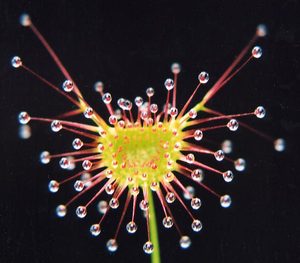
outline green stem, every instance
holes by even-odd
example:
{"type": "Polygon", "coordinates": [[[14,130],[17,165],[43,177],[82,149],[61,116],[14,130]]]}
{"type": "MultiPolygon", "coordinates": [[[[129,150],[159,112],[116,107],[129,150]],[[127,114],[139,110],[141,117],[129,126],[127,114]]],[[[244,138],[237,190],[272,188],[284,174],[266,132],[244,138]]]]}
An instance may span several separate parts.
{"type": "Polygon", "coordinates": [[[160,254],[159,239],[157,226],[157,222],[156,218],[154,202],[152,192],[150,189],[148,193],[149,211],[149,215],[150,233],[150,237],[154,247],[153,253],[151,255],[151,262],[154,263],[161,263],[160,254]]]}

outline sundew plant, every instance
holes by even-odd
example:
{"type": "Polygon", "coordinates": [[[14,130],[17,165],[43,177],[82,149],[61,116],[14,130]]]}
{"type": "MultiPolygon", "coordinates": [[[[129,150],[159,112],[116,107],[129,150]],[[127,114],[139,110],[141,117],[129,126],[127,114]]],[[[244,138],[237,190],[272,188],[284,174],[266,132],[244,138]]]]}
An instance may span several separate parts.
{"type": "Polygon", "coordinates": [[[173,216],[172,203],[178,202],[190,219],[191,231],[199,232],[202,228],[202,224],[195,212],[201,207],[202,200],[195,194],[193,186],[185,185],[182,179],[187,178],[195,186],[203,188],[217,198],[222,208],[230,207],[232,200],[229,194],[217,192],[203,182],[204,174],[218,176],[229,184],[234,178],[234,170],[240,172],[245,169],[246,162],[243,158],[233,159],[227,156],[232,151],[232,141],[224,140],[221,149],[209,149],[206,139],[211,130],[228,129],[233,132],[241,126],[273,142],[275,150],[284,151],[284,139],[272,139],[239,119],[251,116],[263,118],[266,112],[262,105],[243,113],[222,113],[207,106],[217,93],[221,89],[243,68],[250,62],[262,56],[262,48],[254,45],[257,39],[266,35],[267,30],[265,25],[258,25],[253,37],[214,84],[209,85],[209,73],[203,70],[199,73],[196,87],[184,105],[177,105],[176,100],[179,89],[178,82],[181,67],[179,63],[174,63],[170,66],[174,78],[167,78],[163,85],[166,91],[165,105],[155,104],[155,92],[152,87],[146,88],[146,97],[124,98],[113,99],[112,95],[106,91],[102,82],[96,82],[94,87],[96,92],[100,95],[108,113],[108,118],[99,113],[89,105],[80,89],[53,50],[32,22],[28,14],[23,14],[20,18],[21,25],[30,28],[46,49],[65,78],[64,82],[58,87],[33,70],[17,56],[12,58],[11,63],[13,67],[23,69],[37,78],[44,84],[63,96],[74,108],[54,118],[32,116],[23,110],[19,115],[19,121],[22,125],[20,136],[25,138],[30,136],[29,121],[36,121],[49,124],[53,132],[57,133],[63,130],[74,134],[73,150],[61,153],[50,153],[44,150],[40,156],[40,160],[44,165],[56,159],[62,169],[73,170],[76,165],[78,170],[60,180],[51,180],[48,186],[51,193],[63,190],[65,184],[73,184],[76,194],[68,200],[64,200],[56,208],[57,217],[63,217],[72,209],[79,218],[85,218],[92,207],[96,207],[101,214],[100,218],[94,218],[89,230],[92,236],[101,236],[102,225],[113,215],[119,217],[117,226],[106,244],[108,251],[116,252],[118,248],[118,237],[121,227],[125,227],[129,234],[134,234],[138,229],[136,214],[141,210],[145,218],[146,229],[145,240],[141,247],[146,254],[151,254],[152,263],[160,262],[158,223],[169,229],[174,228],[178,233],[179,246],[183,249],[189,248],[192,242],[188,233],[183,232],[180,223],[180,219],[173,216]],[[220,170],[200,160],[202,155],[210,156],[217,162],[225,161],[232,166],[232,170],[220,170]],[[200,99],[197,93],[200,87],[208,91],[200,99]],[[84,123],[76,121],[77,115],[83,115],[87,119],[84,123]],[[90,197],[89,201],[83,202],[81,198],[84,194],[90,197]],[[160,219],[156,215],[159,208],[164,216],[160,219]],[[130,214],[130,220],[125,222],[125,218],[130,214]],[[114,214],[114,210],[120,210],[120,213],[114,214]],[[192,100],[197,100],[196,104],[192,105],[192,100]]]}

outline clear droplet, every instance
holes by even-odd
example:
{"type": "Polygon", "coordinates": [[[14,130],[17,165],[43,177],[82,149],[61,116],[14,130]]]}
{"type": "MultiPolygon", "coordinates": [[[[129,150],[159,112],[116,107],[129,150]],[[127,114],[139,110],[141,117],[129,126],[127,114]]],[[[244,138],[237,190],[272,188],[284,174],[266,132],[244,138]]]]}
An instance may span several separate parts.
{"type": "Polygon", "coordinates": [[[24,126],[23,124],[19,126],[19,137],[22,139],[29,139],[31,136],[31,128],[30,126],[25,124],[24,126]]]}
{"type": "Polygon", "coordinates": [[[113,252],[114,252],[118,249],[118,245],[116,240],[114,239],[110,239],[106,244],[108,251],[113,252]]]}
{"type": "Polygon", "coordinates": [[[172,117],[176,117],[178,114],[178,109],[176,107],[172,107],[169,109],[169,113],[172,117]]]}
{"type": "Polygon", "coordinates": [[[109,123],[112,125],[115,125],[116,124],[118,119],[117,118],[115,115],[110,115],[109,119],[109,123]]]}
{"type": "Polygon", "coordinates": [[[252,50],[252,56],[255,58],[260,58],[262,55],[262,48],[258,46],[255,46],[252,50]]]}
{"type": "Polygon", "coordinates": [[[238,121],[234,119],[232,119],[227,123],[227,127],[230,129],[228,130],[235,131],[238,129],[239,125],[238,121]]]}
{"type": "Polygon", "coordinates": [[[59,190],[59,183],[57,181],[53,180],[51,180],[48,185],[48,188],[50,192],[55,193],[59,190]]]}
{"type": "Polygon", "coordinates": [[[85,118],[90,119],[94,116],[94,111],[91,107],[87,107],[85,111],[84,110],[84,114],[85,118]]]}
{"type": "Polygon", "coordinates": [[[198,198],[192,198],[191,202],[191,206],[194,210],[198,210],[201,206],[202,204],[201,200],[198,198]]]}
{"type": "Polygon", "coordinates": [[[202,140],[203,136],[203,132],[200,130],[196,130],[194,133],[194,138],[197,142],[198,141],[202,140]]]}
{"type": "Polygon", "coordinates": [[[224,153],[228,154],[232,152],[232,142],[230,140],[226,140],[222,142],[221,147],[224,153]]]}
{"type": "Polygon", "coordinates": [[[152,253],[154,248],[153,244],[149,241],[148,241],[143,245],[143,249],[146,254],[150,254],[152,253]]]}
{"type": "Polygon", "coordinates": [[[75,138],[72,143],[73,148],[76,150],[78,150],[82,148],[83,144],[84,143],[80,140],[82,139],[76,138],[75,138]]]}
{"type": "Polygon", "coordinates": [[[139,205],[139,206],[142,211],[146,211],[149,207],[149,205],[148,201],[144,200],[142,200],[139,205]]]}
{"type": "Polygon", "coordinates": [[[82,162],[82,166],[84,170],[90,170],[92,166],[93,165],[91,161],[87,160],[85,160],[82,162]]]}
{"type": "Polygon", "coordinates": [[[166,79],[164,84],[167,90],[169,91],[173,89],[174,87],[174,81],[172,79],[168,78],[169,79],[166,79]]]}
{"type": "Polygon", "coordinates": [[[112,198],[109,203],[109,206],[114,209],[117,209],[119,207],[119,203],[118,199],[114,198],[112,198]]]}
{"type": "Polygon", "coordinates": [[[152,97],[154,94],[154,89],[152,87],[148,87],[150,88],[147,88],[146,93],[148,97],[152,97]]]}
{"type": "Polygon", "coordinates": [[[18,68],[22,66],[22,61],[20,57],[16,56],[14,56],[11,60],[11,64],[14,68],[18,68]]]}
{"type": "Polygon", "coordinates": [[[87,214],[87,210],[85,206],[78,206],[76,210],[76,215],[80,218],[84,218],[87,214]]]}
{"type": "Polygon", "coordinates": [[[26,112],[20,112],[18,116],[19,123],[23,125],[28,123],[30,121],[30,117],[28,113],[26,112]]]}
{"type": "Polygon", "coordinates": [[[60,159],[59,164],[62,169],[68,169],[68,168],[70,164],[70,163],[68,159],[69,158],[64,157],[60,159]]]}
{"type": "Polygon", "coordinates": [[[167,228],[171,228],[173,225],[173,221],[172,217],[168,216],[164,217],[162,222],[164,227],[167,228]]]}
{"type": "Polygon", "coordinates": [[[108,195],[112,195],[113,194],[115,190],[113,185],[112,184],[108,184],[105,189],[105,190],[108,195]]]}
{"type": "Polygon", "coordinates": [[[215,152],[214,155],[214,156],[217,161],[221,161],[224,160],[225,156],[224,152],[221,150],[219,150],[215,152]]]}
{"type": "Polygon", "coordinates": [[[106,104],[110,104],[112,100],[112,97],[110,93],[105,93],[102,97],[103,102],[106,104]]]}
{"type": "Polygon", "coordinates": [[[274,149],[279,152],[281,152],[285,150],[285,140],[281,138],[279,138],[275,140],[274,143],[274,149]]]}
{"type": "Polygon", "coordinates": [[[193,180],[198,182],[202,182],[204,178],[204,173],[202,169],[196,169],[192,171],[191,176],[193,180]]]}
{"type": "Polygon", "coordinates": [[[169,203],[173,203],[176,199],[176,197],[174,193],[170,192],[168,192],[165,197],[165,198],[168,204],[169,203]]]}
{"type": "Polygon", "coordinates": [[[40,155],[40,162],[44,164],[48,164],[50,161],[50,153],[47,151],[43,151],[40,155]]]}
{"type": "Polygon", "coordinates": [[[135,98],[135,103],[137,107],[138,107],[142,106],[143,102],[143,101],[142,97],[138,96],[135,98]]]}
{"type": "Polygon", "coordinates": [[[57,205],[56,212],[57,216],[60,217],[64,217],[66,215],[67,211],[67,207],[64,205],[59,205],[58,207],[57,205]]]}
{"type": "Polygon", "coordinates": [[[69,162],[69,165],[67,169],[70,170],[74,170],[76,167],[76,163],[74,161],[74,157],[70,156],[68,157],[67,158],[69,162]]]}
{"type": "Polygon", "coordinates": [[[57,120],[53,120],[55,121],[52,121],[51,126],[51,130],[54,132],[58,132],[62,129],[62,125],[60,121],[57,120]]]}
{"type": "Polygon", "coordinates": [[[29,15],[25,13],[21,15],[19,19],[20,24],[25,27],[30,26],[31,24],[31,19],[29,15]]]}
{"type": "Polygon", "coordinates": [[[188,113],[188,114],[191,119],[195,119],[197,116],[197,111],[195,109],[191,109],[188,113]]]}
{"type": "Polygon", "coordinates": [[[171,66],[171,72],[174,74],[179,74],[181,70],[181,65],[180,64],[175,62],[175,64],[174,62],[171,66]]]}
{"type": "Polygon", "coordinates": [[[90,232],[93,236],[97,236],[101,233],[101,229],[99,224],[93,224],[92,226],[91,224],[90,231],[90,232]]]}
{"type": "Polygon", "coordinates": [[[126,228],[128,232],[128,233],[132,234],[136,232],[137,230],[137,226],[135,222],[134,221],[130,221],[126,226],[126,228]]]}
{"type": "Polygon", "coordinates": [[[81,180],[77,180],[74,184],[74,189],[78,192],[82,191],[85,185],[84,184],[81,180]]]}
{"type": "Polygon", "coordinates": [[[257,36],[262,37],[266,36],[267,34],[267,29],[266,25],[262,24],[259,24],[257,27],[256,32],[257,36]]]}
{"type": "Polygon", "coordinates": [[[132,109],[132,102],[129,100],[125,100],[124,103],[124,110],[127,110],[128,111],[132,109]]]}
{"type": "Polygon", "coordinates": [[[103,82],[99,81],[94,84],[94,89],[96,92],[100,92],[100,94],[103,90],[104,86],[103,82]]]}
{"type": "Polygon", "coordinates": [[[190,237],[186,236],[182,236],[180,239],[179,243],[182,249],[186,249],[190,247],[191,243],[191,241],[190,237]]]}
{"type": "Polygon", "coordinates": [[[195,161],[195,157],[194,154],[190,153],[186,155],[186,159],[185,157],[187,163],[191,164],[195,161]]]}
{"type": "Polygon", "coordinates": [[[71,92],[73,90],[74,86],[73,82],[70,80],[65,80],[62,86],[63,90],[66,92],[71,92]]]}
{"type": "Polygon", "coordinates": [[[266,114],[266,111],[264,107],[263,106],[259,106],[255,109],[254,114],[255,114],[257,118],[264,118],[266,114]]]}
{"type": "Polygon", "coordinates": [[[97,208],[99,212],[99,213],[104,214],[105,214],[108,208],[108,203],[104,200],[102,200],[98,203],[97,208]]]}
{"type": "Polygon", "coordinates": [[[246,167],[246,163],[245,159],[241,158],[238,158],[238,159],[234,161],[234,166],[237,171],[244,171],[246,167]]]}
{"type": "Polygon", "coordinates": [[[204,84],[208,82],[209,78],[209,74],[206,72],[205,71],[201,72],[198,76],[198,79],[200,83],[204,84]]]}
{"type": "Polygon", "coordinates": [[[224,195],[220,197],[220,203],[222,207],[227,208],[230,206],[232,201],[230,196],[228,195],[224,195]]]}
{"type": "Polygon", "coordinates": [[[195,191],[194,187],[190,186],[187,186],[186,189],[187,190],[183,192],[183,195],[186,200],[191,200],[195,195],[195,191]]]}
{"type": "Polygon", "coordinates": [[[193,230],[193,231],[198,232],[202,229],[202,224],[200,220],[197,219],[193,220],[192,224],[191,225],[191,226],[193,230]]]}
{"type": "Polygon", "coordinates": [[[152,104],[151,103],[150,108],[151,113],[157,113],[158,109],[158,105],[156,104],[152,104]]]}
{"type": "Polygon", "coordinates": [[[234,176],[233,172],[229,170],[227,171],[222,174],[223,176],[224,181],[227,182],[231,182],[233,180],[234,176]]]}

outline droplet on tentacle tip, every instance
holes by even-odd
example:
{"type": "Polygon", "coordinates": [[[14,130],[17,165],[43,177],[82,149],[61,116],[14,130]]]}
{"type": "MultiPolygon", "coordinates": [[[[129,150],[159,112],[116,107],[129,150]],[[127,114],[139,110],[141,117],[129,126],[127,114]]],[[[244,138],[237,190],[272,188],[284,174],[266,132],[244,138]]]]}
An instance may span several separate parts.
{"type": "Polygon", "coordinates": [[[168,216],[164,217],[162,222],[164,227],[167,228],[171,228],[173,225],[173,221],[172,217],[168,216]]]}
{"type": "Polygon", "coordinates": [[[103,92],[104,85],[103,82],[99,81],[94,84],[94,89],[95,91],[100,93],[103,92]]]}
{"type": "Polygon", "coordinates": [[[214,156],[217,161],[221,161],[224,160],[225,156],[224,152],[221,150],[219,150],[215,152],[214,155],[214,156]]]}
{"type": "Polygon", "coordinates": [[[63,127],[60,121],[56,120],[54,120],[53,122],[52,120],[51,126],[51,130],[54,132],[59,132],[62,128],[63,127]]]}
{"type": "Polygon", "coordinates": [[[147,88],[146,93],[148,97],[152,97],[154,94],[154,89],[152,87],[148,87],[150,88],[147,88]]]}
{"type": "Polygon", "coordinates": [[[135,98],[135,103],[137,107],[138,107],[142,106],[143,102],[143,101],[142,97],[138,96],[135,98]]]}
{"type": "Polygon", "coordinates": [[[105,93],[102,97],[103,102],[106,104],[110,104],[112,100],[112,97],[110,93],[105,93]]]}
{"type": "Polygon", "coordinates": [[[84,114],[85,118],[90,119],[94,116],[94,111],[91,107],[87,107],[84,112],[84,114]]]}
{"type": "Polygon", "coordinates": [[[19,19],[19,21],[21,25],[26,27],[31,25],[31,19],[29,15],[25,13],[21,15],[19,19]]]}
{"type": "Polygon", "coordinates": [[[256,47],[253,47],[252,52],[252,56],[255,58],[260,58],[261,57],[263,52],[262,53],[262,48],[258,46],[254,46],[256,47]]]}
{"type": "Polygon", "coordinates": [[[76,150],[78,150],[82,148],[83,144],[84,143],[80,140],[82,139],[76,138],[75,138],[72,143],[73,148],[76,150]]]}
{"type": "Polygon", "coordinates": [[[193,133],[195,134],[193,135],[195,140],[198,141],[202,140],[203,136],[203,132],[201,130],[197,130],[193,133]]]}
{"type": "Polygon", "coordinates": [[[29,123],[30,119],[30,115],[26,112],[22,111],[24,112],[20,112],[18,116],[19,123],[24,125],[29,123]]]}
{"type": "Polygon", "coordinates": [[[228,130],[235,131],[238,129],[239,125],[238,121],[234,119],[232,119],[227,123],[227,127],[230,129],[228,130]]]}
{"type": "Polygon", "coordinates": [[[207,72],[203,71],[198,75],[198,79],[201,84],[206,84],[209,80],[209,74],[207,72]]]}
{"type": "Polygon", "coordinates": [[[55,193],[59,190],[59,183],[57,181],[53,180],[51,180],[48,185],[48,188],[50,192],[55,193]]]}
{"type": "Polygon", "coordinates": [[[109,252],[114,252],[118,249],[118,245],[116,240],[115,239],[111,239],[107,241],[106,245],[109,252]]]}
{"type": "Polygon", "coordinates": [[[192,228],[194,232],[199,232],[202,228],[202,224],[200,220],[196,219],[194,219],[191,225],[192,228]]]}
{"type": "Polygon", "coordinates": [[[137,230],[137,226],[135,222],[134,221],[130,221],[126,226],[126,229],[128,233],[132,234],[136,232],[137,230]]]}
{"type": "Polygon", "coordinates": [[[91,224],[90,231],[90,232],[93,236],[97,236],[101,233],[101,229],[99,224],[93,224],[92,226],[91,224]]]}
{"type": "Polygon", "coordinates": [[[232,171],[228,170],[229,171],[224,172],[222,175],[225,182],[231,182],[233,180],[234,176],[232,171]]]}
{"type": "Polygon", "coordinates": [[[279,152],[280,152],[284,151],[286,146],[285,141],[284,139],[280,138],[279,138],[275,140],[274,143],[274,149],[279,152]]]}
{"type": "Polygon", "coordinates": [[[66,92],[71,92],[73,90],[74,86],[73,82],[70,80],[65,80],[62,86],[63,90],[66,92]]]}
{"type": "Polygon", "coordinates": [[[173,203],[176,199],[176,197],[174,193],[170,192],[168,192],[165,197],[165,198],[168,204],[169,203],[173,203]]]}
{"type": "Polygon", "coordinates": [[[244,171],[246,167],[246,163],[245,159],[241,158],[238,158],[238,159],[234,161],[234,166],[237,171],[244,171]]]}
{"type": "Polygon", "coordinates": [[[171,65],[171,72],[174,74],[179,74],[181,70],[181,65],[179,63],[175,62],[171,65]]]}
{"type": "Polygon", "coordinates": [[[79,180],[77,180],[74,184],[74,188],[77,192],[81,192],[83,189],[85,185],[83,181],[79,180]]]}
{"type": "Polygon", "coordinates": [[[232,201],[230,196],[228,195],[224,195],[220,197],[220,203],[223,208],[228,208],[231,204],[232,201]]]}
{"type": "Polygon", "coordinates": [[[109,206],[113,209],[117,209],[119,207],[119,203],[118,199],[114,198],[112,198],[109,203],[109,206]]]}
{"type": "Polygon", "coordinates": [[[166,79],[164,84],[167,90],[169,91],[173,89],[174,87],[174,81],[172,79],[168,78],[169,79],[166,79]]]}
{"type": "Polygon", "coordinates": [[[40,162],[43,164],[48,164],[50,161],[50,153],[47,151],[43,151],[42,153],[41,151],[40,158],[40,162]]]}
{"type": "Polygon", "coordinates": [[[64,157],[60,159],[59,164],[62,169],[68,169],[68,168],[70,164],[70,162],[68,158],[66,157],[64,157]]]}
{"type": "Polygon", "coordinates": [[[198,198],[192,198],[191,202],[191,206],[194,210],[198,210],[201,206],[202,203],[200,199],[198,198]]]}
{"type": "Polygon", "coordinates": [[[92,162],[88,160],[84,160],[82,163],[82,166],[84,170],[90,170],[93,164],[92,162]]]}
{"type": "Polygon", "coordinates": [[[66,215],[67,211],[67,207],[64,205],[58,205],[56,209],[56,213],[58,217],[64,217],[66,215]]]}
{"type": "Polygon", "coordinates": [[[203,181],[204,177],[204,173],[202,169],[196,169],[192,171],[191,176],[193,180],[199,182],[203,181]]]}
{"type": "Polygon", "coordinates": [[[180,239],[179,243],[181,248],[184,249],[185,249],[189,248],[192,242],[191,241],[190,237],[186,236],[182,236],[180,239]]]}
{"type": "Polygon", "coordinates": [[[143,245],[143,249],[146,254],[151,254],[153,252],[154,248],[153,244],[151,243],[153,242],[148,241],[143,245]]]}
{"type": "Polygon", "coordinates": [[[257,118],[264,118],[266,114],[266,111],[264,107],[263,106],[259,106],[255,109],[254,114],[255,114],[257,118]]]}
{"type": "Polygon", "coordinates": [[[11,60],[11,64],[14,68],[18,68],[22,66],[22,61],[20,57],[18,56],[14,56],[11,60]]]}
{"type": "Polygon", "coordinates": [[[84,218],[87,214],[87,210],[85,206],[78,206],[76,210],[76,215],[80,218],[84,218]]]}
{"type": "Polygon", "coordinates": [[[259,24],[256,29],[256,32],[257,36],[262,37],[266,36],[267,34],[267,30],[268,32],[266,25],[264,24],[259,24]]]}

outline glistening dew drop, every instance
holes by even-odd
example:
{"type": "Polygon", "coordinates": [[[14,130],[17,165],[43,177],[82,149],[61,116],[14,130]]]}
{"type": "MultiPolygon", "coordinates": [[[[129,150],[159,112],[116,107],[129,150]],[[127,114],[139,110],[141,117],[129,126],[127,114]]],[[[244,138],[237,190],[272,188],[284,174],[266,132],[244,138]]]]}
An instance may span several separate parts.
{"type": "MultiPolygon", "coordinates": [[[[116,252],[119,246],[118,239],[120,228],[124,227],[130,235],[140,231],[136,219],[137,210],[144,212],[147,230],[145,240],[141,247],[146,254],[159,254],[159,246],[157,222],[161,223],[166,229],[175,229],[179,234],[178,243],[183,250],[192,245],[191,239],[180,224],[180,218],[174,218],[172,211],[172,203],[178,202],[189,218],[191,231],[201,232],[203,226],[196,213],[201,207],[203,200],[195,194],[195,187],[182,183],[182,178],[188,178],[191,184],[203,188],[216,197],[221,207],[228,208],[232,203],[232,198],[226,193],[218,193],[203,182],[205,177],[214,174],[226,183],[230,183],[235,177],[233,170],[240,172],[246,169],[246,162],[244,158],[232,159],[227,156],[232,153],[232,141],[224,140],[220,149],[209,149],[205,141],[211,130],[226,129],[233,133],[242,126],[273,142],[275,150],[283,151],[286,143],[281,138],[275,140],[240,121],[240,119],[254,116],[260,119],[267,115],[263,105],[244,113],[225,114],[207,107],[207,103],[243,68],[250,62],[261,57],[263,52],[261,47],[253,45],[258,38],[266,36],[266,26],[259,25],[253,37],[216,82],[209,89],[209,73],[202,70],[196,78],[197,84],[193,92],[182,108],[176,102],[178,87],[178,79],[182,66],[178,63],[171,64],[172,78],[167,78],[163,83],[166,93],[165,105],[155,104],[155,90],[151,87],[147,88],[144,96],[136,96],[132,101],[127,98],[114,98],[105,88],[101,80],[95,83],[94,88],[104,103],[109,115],[107,120],[88,104],[81,91],[48,43],[34,25],[26,13],[19,18],[22,25],[31,29],[47,50],[59,69],[66,78],[59,88],[34,71],[18,56],[12,57],[11,66],[23,69],[67,99],[76,109],[61,114],[57,119],[33,116],[23,110],[18,116],[20,124],[25,128],[20,130],[20,138],[30,138],[28,122],[37,121],[49,124],[52,131],[56,133],[66,131],[74,134],[74,139],[71,145],[72,150],[64,153],[50,153],[44,150],[40,156],[41,163],[46,164],[56,159],[62,169],[73,170],[77,163],[77,172],[62,179],[52,179],[48,186],[50,192],[55,193],[62,190],[66,184],[71,184],[76,192],[73,197],[57,206],[56,213],[58,217],[63,217],[70,212],[82,219],[88,217],[91,206],[95,205],[100,214],[100,218],[94,220],[88,230],[92,236],[101,236],[103,225],[116,210],[121,210],[115,232],[106,243],[109,252],[116,252]],[[219,170],[201,161],[200,155],[208,155],[215,163],[226,162],[232,166],[232,170],[219,170]],[[91,189],[97,189],[96,193],[86,202],[81,201],[82,195],[88,194],[91,189]],[[81,114],[87,119],[84,123],[69,120],[81,114]],[[208,91],[201,99],[196,95],[201,86],[208,91]],[[162,209],[163,218],[156,218],[156,209],[162,209]],[[126,214],[130,214],[130,220],[124,223],[124,219],[126,214]],[[198,98],[196,105],[190,105],[193,98],[198,98]],[[126,196],[125,202],[120,201],[122,195],[126,196]],[[203,118],[203,112],[207,114],[203,118]]],[[[159,255],[152,260],[159,263],[159,255]]]]}

